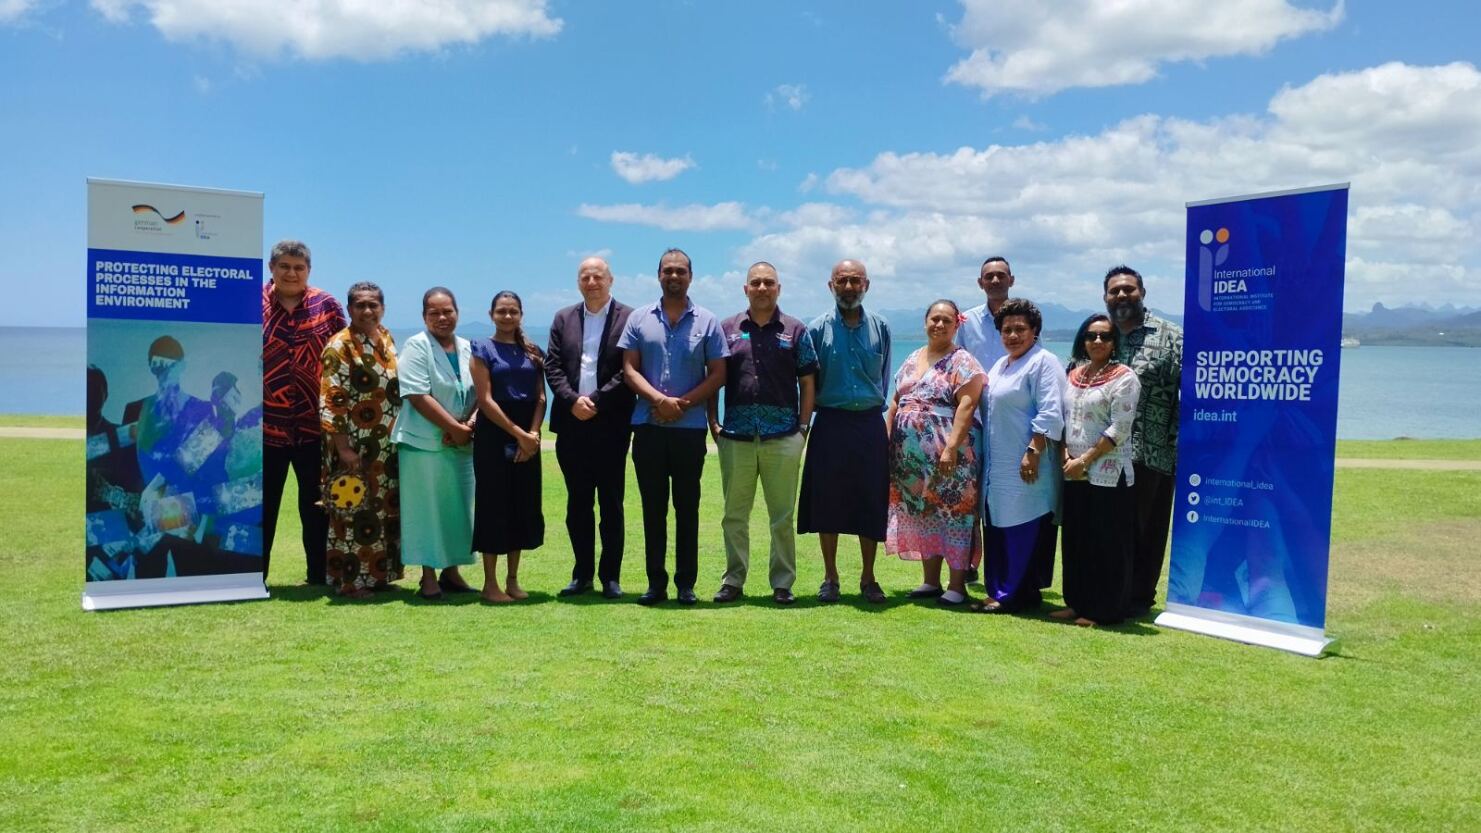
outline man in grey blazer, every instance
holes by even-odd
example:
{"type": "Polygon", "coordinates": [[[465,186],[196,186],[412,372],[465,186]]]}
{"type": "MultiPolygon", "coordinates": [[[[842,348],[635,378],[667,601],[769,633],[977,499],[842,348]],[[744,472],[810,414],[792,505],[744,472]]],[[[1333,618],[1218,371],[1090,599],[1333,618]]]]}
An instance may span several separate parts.
{"type": "Polygon", "coordinates": [[[591,591],[595,574],[603,595],[610,599],[621,598],[620,574],[624,545],[623,502],[635,396],[623,381],[623,351],[616,346],[632,308],[611,298],[613,278],[608,264],[600,257],[589,257],[579,264],[577,285],[584,302],[558,310],[553,320],[545,363],[546,376],[554,395],[549,429],[556,434],[556,454],[567,489],[566,526],[575,557],[571,583],[559,592],[561,596],[575,596],[591,591]],[[597,530],[595,506],[600,505],[600,563],[596,558],[597,530]]]}

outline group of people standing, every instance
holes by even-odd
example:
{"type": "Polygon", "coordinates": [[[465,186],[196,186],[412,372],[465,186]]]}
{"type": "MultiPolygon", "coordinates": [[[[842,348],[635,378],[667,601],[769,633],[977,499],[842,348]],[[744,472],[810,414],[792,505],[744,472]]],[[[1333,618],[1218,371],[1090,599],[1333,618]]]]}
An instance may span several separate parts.
{"type": "Polygon", "coordinates": [[[1087,318],[1076,336],[1069,369],[1040,343],[1042,316],[1032,301],[1010,296],[1015,279],[1005,258],[987,258],[977,280],[986,302],[964,312],[948,298],[931,303],[922,322],[926,341],[891,377],[891,325],[863,306],[870,282],[864,263],[843,259],[828,278],[835,307],[809,324],[781,312],[779,272],[765,261],[752,265],[745,276],[746,309],[723,320],[689,300],[692,260],[678,248],[664,252],[658,264],[659,300],[633,309],[613,298],[611,268],[599,257],[581,261],[576,282],[583,300],[556,313],[545,351],[526,339],[519,295],[500,291],[490,302],[493,337],[472,342],[456,334],[459,306],[451,290],[435,286],[423,295],[424,328],[398,348],[381,323],[385,296],[370,282],[350,286],[348,323],[335,298],[308,283],[310,251],[296,240],[275,245],[264,295],[264,568],[288,468],[297,474],[309,583],[329,583],[345,596],[366,597],[419,565],[421,597],[473,591],[458,570],[484,556],[483,599],[503,603],[527,596],[517,580],[520,554],[543,545],[541,433],[547,409],[566,492],[565,523],[574,556],[570,583],[559,594],[622,598],[623,505],[629,449],[641,498],[647,584],[639,603],[697,603],[700,483],[710,436],[716,445],[725,502],[721,528],[727,563],[715,603],[743,597],[750,563],[750,520],[759,482],[769,521],[768,587],[777,605],[795,601],[796,533],[817,533],[825,570],[818,601],[839,601],[838,536],[857,536],[860,552],[859,595],[870,604],[888,600],[874,573],[877,550],[922,563],[922,583],[908,595],[984,613],[1035,609],[1052,578],[1057,540],[1062,546],[1065,608],[1050,615],[1084,624],[1110,624],[1152,606],[1170,522],[1182,331],[1144,308],[1142,276],[1120,265],[1103,279],[1107,313],[1087,318]],[[669,508],[674,517],[673,574],[668,573],[669,508]],[[973,601],[966,586],[980,576],[987,596],[973,601]]]}

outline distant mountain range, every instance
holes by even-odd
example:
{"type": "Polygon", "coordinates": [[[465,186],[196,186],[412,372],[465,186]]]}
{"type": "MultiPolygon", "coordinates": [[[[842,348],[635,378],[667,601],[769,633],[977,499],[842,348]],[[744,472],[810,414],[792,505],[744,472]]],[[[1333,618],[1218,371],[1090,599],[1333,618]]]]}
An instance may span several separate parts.
{"type": "Polygon", "coordinates": [[[1416,346],[1481,346],[1481,309],[1469,307],[1458,307],[1448,304],[1439,307],[1415,306],[1389,308],[1380,303],[1375,303],[1369,312],[1363,313],[1348,313],[1343,316],[1343,334],[1364,344],[1416,346]]]}
{"type": "MultiPolygon", "coordinates": [[[[1389,308],[1376,302],[1368,312],[1343,314],[1343,338],[1356,340],[1361,344],[1400,346],[1466,346],[1481,347],[1481,309],[1447,304],[1439,307],[1415,306],[1389,308]]],[[[1053,340],[1070,340],[1086,317],[1099,310],[1075,310],[1056,303],[1039,304],[1044,320],[1044,337],[1053,340]]],[[[899,333],[918,331],[923,327],[924,310],[891,309],[878,311],[899,333]]],[[[1152,313],[1181,324],[1184,317],[1152,308],[1152,313]]]]}
{"type": "MultiPolygon", "coordinates": [[[[1466,346],[1481,347],[1481,308],[1459,307],[1448,304],[1440,307],[1412,306],[1389,308],[1376,302],[1370,311],[1359,313],[1346,313],[1343,317],[1343,337],[1364,344],[1398,346],[1466,346]]],[[[1056,303],[1039,304],[1044,320],[1043,330],[1047,340],[1069,341],[1087,316],[1103,310],[1072,309],[1056,303]]],[[[895,309],[873,310],[889,322],[899,338],[923,339],[924,309],[895,309]]],[[[463,324],[459,333],[472,339],[492,334],[492,326],[482,319],[463,324]]],[[[526,330],[528,338],[544,346],[548,336],[548,326],[528,326],[526,330]]],[[[1183,323],[1183,315],[1169,313],[1153,308],[1155,314],[1179,324],[1183,323]]],[[[391,329],[409,334],[421,328],[419,323],[408,323],[391,329]]],[[[814,315],[803,315],[803,321],[810,321],[814,315]]]]}
{"type": "MultiPolygon", "coordinates": [[[[1036,303],[1043,318],[1043,334],[1048,340],[1071,340],[1082,322],[1090,315],[1105,310],[1075,310],[1056,303],[1036,303]]],[[[925,310],[892,309],[874,311],[885,318],[896,333],[914,333],[920,338],[924,338],[923,330],[925,310]]],[[[1152,313],[1180,324],[1184,321],[1181,315],[1167,313],[1153,308],[1152,313]]]]}

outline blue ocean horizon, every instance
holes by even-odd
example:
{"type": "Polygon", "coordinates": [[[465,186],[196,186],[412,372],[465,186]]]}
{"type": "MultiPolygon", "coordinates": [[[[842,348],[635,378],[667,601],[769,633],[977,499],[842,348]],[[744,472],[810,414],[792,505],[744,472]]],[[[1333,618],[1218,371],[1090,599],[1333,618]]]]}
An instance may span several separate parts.
{"type": "MultiPolygon", "coordinates": [[[[1454,368],[1470,365],[1481,354],[1474,348],[1365,346],[1342,350],[1337,433],[1338,439],[1452,439],[1481,437],[1481,387],[1455,384],[1454,368]]],[[[85,402],[86,328],[79,327],[0,327],[0,414],[84,415],[85,402]]],[[[896,369],[924,339],[902,339],[897,332],[892,358],[896,369]]],[[[472,338],[489,336],[490,326],[463,327],[459,334],[472,338]]],[[[1050,341],[1044,345],[1062,357],[1068,356],[1070,343],[1050,341]]],[[[546,342],[546,328],[530,328],[527,335],[541,346],[546,342]]],[[[417,329],[392,328],[398,344],[417,329]]]]}

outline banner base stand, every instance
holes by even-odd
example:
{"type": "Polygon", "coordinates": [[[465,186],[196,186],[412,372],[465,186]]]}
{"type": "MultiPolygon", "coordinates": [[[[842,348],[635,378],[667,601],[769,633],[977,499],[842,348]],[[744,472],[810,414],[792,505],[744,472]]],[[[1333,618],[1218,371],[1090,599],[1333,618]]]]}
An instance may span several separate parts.
{"type": "Polygon", "coordinates": [[[1309,657],[1320,657],[1336,640],[1325,636],[1322,630],[1170,603],[1167,610],[1157,616],[1156,625],[1285,651],[1309,657]]]}
{"type": "Polygon", "coordinates": [[[261,573],[234,574],[138,580],[117,582],[117,586],[109,587],[114,582],[89,582],[82,595],[82,608],[86,611],[98,611],[145,607],[269,599],[269,594],[264,586],[261,573]]]}

